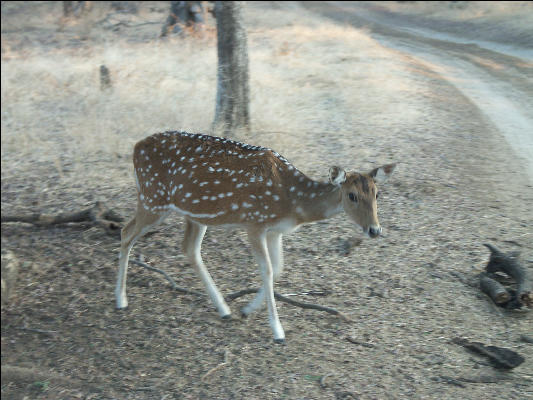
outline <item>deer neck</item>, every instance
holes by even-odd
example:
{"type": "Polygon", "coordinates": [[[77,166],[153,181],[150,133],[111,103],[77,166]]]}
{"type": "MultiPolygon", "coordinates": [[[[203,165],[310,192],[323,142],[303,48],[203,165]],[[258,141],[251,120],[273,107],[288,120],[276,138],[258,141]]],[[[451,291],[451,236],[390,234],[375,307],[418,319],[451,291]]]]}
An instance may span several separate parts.
{"type": "Polygon", "coordinates": [[[313,222],[329,218],[341,212],[342,211],[341,192],[340,187],[327,182],[317,182],[304,176],[304,180],[300,179],[289,187],[289,196],[296,219],[298,224],[313,222]]]}

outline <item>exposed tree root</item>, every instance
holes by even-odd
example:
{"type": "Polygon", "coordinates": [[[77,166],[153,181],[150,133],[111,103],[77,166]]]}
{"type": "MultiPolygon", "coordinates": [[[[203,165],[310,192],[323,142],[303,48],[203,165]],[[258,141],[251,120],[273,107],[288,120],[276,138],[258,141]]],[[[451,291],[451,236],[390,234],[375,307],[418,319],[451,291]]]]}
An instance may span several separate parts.
{"type": "Polygon", "coordinates": [[[491,273],[498,272],[503,272],[511,277],[515,280],[517,285],[516,296],[516,300],[521,304],[531,307],[533,306],[533,286],[531,281],[527,274],[526,269],[521,266],[515,258],[503,253],[493,246],[489,244],[483,244],[492,252],[488,263],[486,267],[487,272],[491,273]]]}

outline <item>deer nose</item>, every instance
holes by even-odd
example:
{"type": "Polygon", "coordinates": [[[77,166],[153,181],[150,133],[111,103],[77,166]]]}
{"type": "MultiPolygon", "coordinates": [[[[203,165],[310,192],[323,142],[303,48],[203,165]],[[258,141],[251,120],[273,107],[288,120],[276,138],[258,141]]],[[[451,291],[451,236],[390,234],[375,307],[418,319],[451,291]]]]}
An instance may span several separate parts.
{"type": "Polygon", "coordinates": [[[375,238],[381,234],[382,230],[382,228],[380,227],[371,226],[368,230],[368,234],[371,238],[375,238]]]}

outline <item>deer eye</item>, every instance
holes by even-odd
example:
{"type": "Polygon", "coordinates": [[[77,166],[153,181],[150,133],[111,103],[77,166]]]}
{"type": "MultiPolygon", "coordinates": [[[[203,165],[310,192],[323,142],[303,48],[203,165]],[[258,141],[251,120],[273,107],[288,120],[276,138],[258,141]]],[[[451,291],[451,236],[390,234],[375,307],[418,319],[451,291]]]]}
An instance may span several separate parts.
{"type": "Polygon", "coordinates": [[[357,202],[357,198],[355,194],[353,193],[349,193],[349,195],[348,196],[351,201],[356,202],[357,202]]]}

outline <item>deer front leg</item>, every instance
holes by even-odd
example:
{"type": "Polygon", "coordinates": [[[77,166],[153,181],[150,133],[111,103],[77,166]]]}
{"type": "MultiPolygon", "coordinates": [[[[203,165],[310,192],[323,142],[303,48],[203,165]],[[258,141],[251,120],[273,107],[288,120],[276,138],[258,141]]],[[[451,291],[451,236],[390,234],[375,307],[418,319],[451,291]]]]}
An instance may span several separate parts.
{"type": "Polygon", "coordinates": [[[213,304],[216,308],[220,316],[225,319],[231,317],[231,311],[224,300],[203,262],[201,255],[201,244],[207,228],[205,225],[201,225],[190,220],[186,220],[186,227],[183,244],[183,250],[195,268],[204,285],[213,304]]]}
{"type": "Polygon", "coordinates": [[[259,265],[262,277],[263,283],[264,296],[266,299],[268,309],[269,321],[274,337],[274,341],[277,343],[283,343],[285,340],[285,336],[283,328],[279,320],[274,297],[273,282],[274,275],[267,244],[267,236],[266,232],[259,232],[249,231],[249,238],[254,256],[259,265]]]}
{"type": "Polygon", "coordinates": [[[142,205],[138,203],[135,217],[122,229],[121,236],[121,246],[119,258],[119,268],[115,290],[116,308],[121,309],[126,308],[128,304],[126,293],[126,285],[128,265],[130,251],[137,239],[143,236],[148,230],[157,226],[169,214],[154,214],[144,209],[142,205]]]}
{"type": "MultiPolygon", "coordinates": [[[[275,282],[283,270],[282,234],[275,232],[268,232],[266,238],[268,250],[273,272],[273,281],[275,282]]],[[[263,306],[265,298],[265,289],[262,285],[257,294],[252,301],[242,308],[241,313],[246,317],[263,306]]]]}

